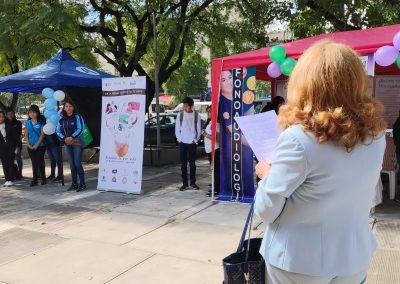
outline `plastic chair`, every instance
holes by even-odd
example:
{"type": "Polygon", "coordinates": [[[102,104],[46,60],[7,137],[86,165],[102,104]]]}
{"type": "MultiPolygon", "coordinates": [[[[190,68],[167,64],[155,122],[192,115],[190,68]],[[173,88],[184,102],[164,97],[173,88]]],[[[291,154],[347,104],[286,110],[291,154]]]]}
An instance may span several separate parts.
{"type": "Polygon", "coordinates": [[[398,168],[396,156],[396,147],[393,141],[393,137],[390,137],[386,136],[386,147],[384,155],[383,163],[381,172],[384,173],[388,174],[389,178],[389,196],[390,200],[396,199],[395,198],[397,180],[396,175],[397,177],[397,172],[398,168]]]}

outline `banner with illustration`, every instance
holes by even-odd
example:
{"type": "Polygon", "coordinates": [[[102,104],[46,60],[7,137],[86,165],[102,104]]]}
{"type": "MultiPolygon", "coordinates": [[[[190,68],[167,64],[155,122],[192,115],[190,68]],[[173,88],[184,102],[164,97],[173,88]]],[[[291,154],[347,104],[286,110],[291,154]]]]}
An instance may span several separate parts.
{"type": "Polygon", "coordinates": [[[141,194],[141,189],[143,158],[144,128],[145,108],[146,99],[145,95],[146,85],[146,81],[145,77],[125,77],[123,78],[112,78],[102,79],[102,117],[101,132],[100,155],[98,185],[99,190],[141,194]]]}
{"type": "Polygon", "coordinates": [[[254,186],[253,153],[239,129],[238,125],[234,118],[240,116],[254,115],[254,105],[256,78],[256,71],[255,67],[247,67],[221,72],[218,118],[220,125],[220,194],[217,200],[224,201],[243,202],[248,203],[252,202],[254,195],[254,186]]]}

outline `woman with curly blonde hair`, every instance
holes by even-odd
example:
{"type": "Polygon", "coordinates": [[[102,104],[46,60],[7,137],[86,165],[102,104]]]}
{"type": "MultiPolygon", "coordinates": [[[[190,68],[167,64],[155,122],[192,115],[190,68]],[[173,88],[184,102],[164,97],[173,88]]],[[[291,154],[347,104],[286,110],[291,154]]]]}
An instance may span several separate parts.
{"type": "Polygon", "coordinates": [[[367,76],[357,54],[349,47],[326,39],[313,45],[302,55],[289,80],[288,87],[288,103],[280,108],[279,123],[283,131],[278,140],[275,153],[275,158],[271,165],[261,162],[256,166],[256,173],[261,178],[255,199],[255,213],[261,217],[267,225],[260,252],[266,261],[267,269],[267,276],[269,283],[327,283],[364,283],[369,264],[377,244],[369,225],[369,214],[382,164],[385,146],[383,110],[382,104],[367,94],[367,76]]]}

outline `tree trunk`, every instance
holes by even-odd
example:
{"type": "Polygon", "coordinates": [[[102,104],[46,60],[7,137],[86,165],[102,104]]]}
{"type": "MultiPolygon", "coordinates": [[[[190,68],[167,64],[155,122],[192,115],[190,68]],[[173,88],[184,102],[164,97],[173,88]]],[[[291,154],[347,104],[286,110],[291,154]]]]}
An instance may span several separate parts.
{"type": "Polygon", "coordinates": [[[14,111],[15,111],[19,96],[19,93],[13,93],[12,101],[10,106],[9,107],[14,111]]]}

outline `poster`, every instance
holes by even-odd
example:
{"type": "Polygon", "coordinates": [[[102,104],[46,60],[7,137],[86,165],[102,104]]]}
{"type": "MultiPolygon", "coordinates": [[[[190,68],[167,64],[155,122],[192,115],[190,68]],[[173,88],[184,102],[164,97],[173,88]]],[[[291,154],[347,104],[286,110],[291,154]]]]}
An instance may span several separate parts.
{"type": "Polygon", "coordinates": [[[255,75],[256,70],[254,66],[246,68],[240,68],[222,72],[220,82],[219,113],[218,120],[220,124],[220,194],[217,200],[224,201],[243,202],[247,203],[252,202],[254,195],[254,178],[253,153],[243,136],[237,123],[234,118],[254,114],[254,105],[256,78],[255,75]]]}
{"type": "Polygon", "coordinates": [[[98,178],[98,189],[101,190],[141,194],[141,189],[143,158],[145,106],[145,96],[146,82],[145,77],[126,77],[122,78],[112,78],[102,79],[102,112],[99,173],[98,178]]]}
{"type": "Polygon", "coordinates": [[[384,76],[375,76],[375,96],[383,103],[384,107],[384,117],[387,123],[387,127],[390,129],[392,128],[394,123],[399,115],[400,107],[400,76],[394,75],[386,75],[384,76]]]}
{"type": "Polygon", "coordinates": [[[373,54],[369,54],[371,55],[359,56],[359,57],[361,61],[365,71],[366,71],[367,75],[372,76],[374,76],[374,71],[375,63],[373,54]]]}

